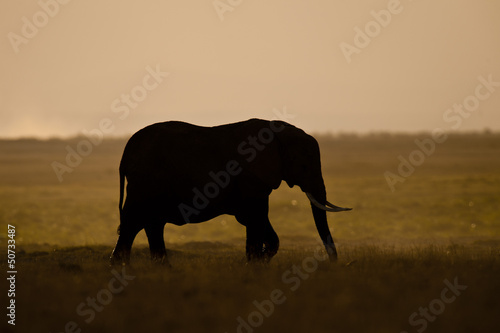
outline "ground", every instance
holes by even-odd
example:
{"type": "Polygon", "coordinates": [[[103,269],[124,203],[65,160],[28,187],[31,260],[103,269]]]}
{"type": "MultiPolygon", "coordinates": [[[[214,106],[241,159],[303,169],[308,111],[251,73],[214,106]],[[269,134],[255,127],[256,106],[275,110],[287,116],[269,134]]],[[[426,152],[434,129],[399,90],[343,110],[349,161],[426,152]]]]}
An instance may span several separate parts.
{"type": "MultiPolygon", "coordinates": [[[[222,216],[207,223],[179,227],[167,224],[165,235],[171,267],[158,267],[149,262],[146,236],[142,231],[134,244],[131,267],[109,267],[108,259],[116,239],[118,220],[118,163],[126,140],[114,139],[92,146],[92,151],[69,167],[66,160],[68,151],[76,150],[86,138],[40,141],[32,140],[0,141],[0,222],[0,262],[3,271],[7,272],[8,225],[15,226],[16,276],[15,297],[8,297],[16,301],[16,326],[8,325],[6,315],[0,324],[2,332],[102,332],[107,331],[232,332],[492,332],[498,329],[500,278],[500,135],[486,132],[479,134],[450,134],[444,142],[429,141],[430,134],[399,135],[377,134],[361,136],[345,135],[319,137],[324,175],[329,201],[341,206],[355,208],[350,212],[329,214],[330,226],[339,251],[339,262],[325,260],[305,194],[284,185],[271,196],[270,219],[281,240],[281,248],[277,256],[267,265],[247,265],[244,254],[245,230],[231,216],[222,216]],[[71,168],[59,180],[53,168],[54,161],[71,168]],[[399,179],[390,185],[386,175],[399,179]]],[[[10,285],[4,284],[6,294],[10,285]]]]}

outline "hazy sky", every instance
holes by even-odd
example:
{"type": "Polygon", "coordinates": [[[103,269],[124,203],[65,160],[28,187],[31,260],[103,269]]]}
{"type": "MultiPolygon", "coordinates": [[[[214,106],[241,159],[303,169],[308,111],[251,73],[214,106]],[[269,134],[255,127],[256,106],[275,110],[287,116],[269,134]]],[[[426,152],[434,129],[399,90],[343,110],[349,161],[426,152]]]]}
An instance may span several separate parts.
{"type": "Polygon", "coordinates": [[[285,110],[296,117],[288,121],[311,132],[421,131],[437,128],[464,130],[500,129],[500,85],[484,81],[500,82],[500,1],[488,0],[400,0],[366,1],[330,0],[272,0],[126,1],[122,0],[94,1],[73,0],[61,5],[55,0],[27,1],[3,0],[0,6],[1,57],[0,70],[0,137],[36,136],[43,137],[72,135],[99,127],[103,119],[108,119],[108,135],[131,133],[153,122],[172,120],[182,120],[202,125],[214,125],[256,117],[269,119],[275,117],[272,109],[285,110]],[[465,102],[471,111],[455,111],[447,109],[465,102]],[[170,73],[152,75],[154,71],[170,73]]]}

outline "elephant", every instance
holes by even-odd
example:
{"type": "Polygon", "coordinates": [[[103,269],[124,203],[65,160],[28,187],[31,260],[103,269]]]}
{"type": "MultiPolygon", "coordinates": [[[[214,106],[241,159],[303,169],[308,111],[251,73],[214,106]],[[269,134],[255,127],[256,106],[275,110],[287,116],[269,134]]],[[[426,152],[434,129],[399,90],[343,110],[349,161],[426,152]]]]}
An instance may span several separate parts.
{"type": "Polygon", "coordinates": [[[168,264],[163,233],[166,222],[178,225],[204,222],[223,214],[233,215],[239,223],[246,227],[246,260],[267,262],[278,252],[279,239],[268,218],[269,206],[269,196],[284,180],[291,189],[296,185],[305,193],[310,201],[313,216],[317,230],[331,261],[337,260],[337,252],[328,225],[326,213],[352,210],[336,206],[328,202],[321,169],[319,145],[315,138],[289,123],[277,120],[250,119],[245,121],[211,127],[204,127],[178,121],[169,121],[150,125],[133,134],[125,146],[119,167],[120,189],[119,205],[120,221],[118,229],[118,240],[110,258],[112,263],[129,264],[132,244],[139,231],[145,229],[152,260],[168,264]],[[126,184],[126,198],[124,203],[125,180],[126,184]]]}

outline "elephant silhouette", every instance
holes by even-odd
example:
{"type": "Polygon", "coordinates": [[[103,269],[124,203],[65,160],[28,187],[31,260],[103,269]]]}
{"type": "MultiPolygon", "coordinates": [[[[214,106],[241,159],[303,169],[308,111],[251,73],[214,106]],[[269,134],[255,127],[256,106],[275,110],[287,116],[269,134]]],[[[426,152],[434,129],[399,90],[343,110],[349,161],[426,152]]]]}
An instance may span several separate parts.
{"type": "Polygon", "coordinates": [[[119,167],[120,187],[118,240],[111,256],[111,263],[128,264],[133,242],[138,232],[145,229],[149,244],[152,260],[167,263],[163,232],[165,223],[179,225],[204,222],[222,214],[233,215],[239,223],[246,227],[246,255],[248,261],[268,261],[278,252],[279,239],[268,218],[269,206],[269,196],[273,190],[278,188],[283,180],[291,187],[297,185],[309,198],[316,227],[330,259],[336,261],[337,253],[328,225],[326,213],[351,210],[336,206],[328,202],[321,169],[320,150],[316,139],[294,126],[285,122],[251,119],[246,121],[211,127],[205,127],[174,121],[153,124],[138,131],[127,142],[119,167]],[[124,203],[126,182],[126,198],[124,203]]]}

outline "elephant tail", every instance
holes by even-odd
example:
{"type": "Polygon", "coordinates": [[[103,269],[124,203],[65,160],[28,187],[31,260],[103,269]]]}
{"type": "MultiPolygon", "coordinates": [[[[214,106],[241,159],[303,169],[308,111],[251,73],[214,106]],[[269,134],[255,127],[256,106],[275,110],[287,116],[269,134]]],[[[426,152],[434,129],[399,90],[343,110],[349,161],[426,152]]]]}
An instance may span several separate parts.
{"type": "Polygon", "coordinates": [[[119,171],[120,185],[120,190],[119,205],[120,221],[120,225],[118,226],[117,233],[120,234],[120,228],[122,219],[123,211],[124,190],[125,182],[125,172],[122,163],[120,163],[119,171]]]}

